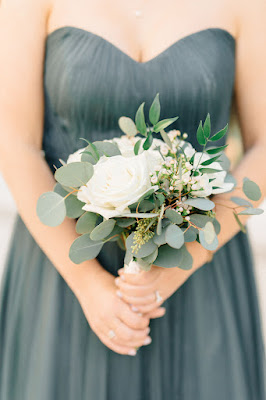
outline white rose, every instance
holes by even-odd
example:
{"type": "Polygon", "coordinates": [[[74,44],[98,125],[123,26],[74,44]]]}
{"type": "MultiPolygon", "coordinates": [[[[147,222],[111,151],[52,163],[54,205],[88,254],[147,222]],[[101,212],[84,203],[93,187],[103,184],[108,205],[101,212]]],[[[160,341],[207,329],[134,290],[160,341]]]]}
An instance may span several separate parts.
{"type": "Polygon", "coordinates": [[[124,157],[120,155],[111,157],[102,157],[94,167],[94,173],[92,177],[85,186],[81,187],[77,195],[79,200],[86,203],[82,209],[93,212],[100,214],[107,219],[130,212],[128,206],[138,201],[140,197],[146,193],[151,189],[156,190],[158,186],[151,186],[150,176],[149,159],[146,151],[139,155],[132,157],[124,157]]]}
{"type": "Polygon", "coordinates": [[[70,154],[67,160],[67,164],[74,162],[81,162],[81,155],[83,154],[81,154],[85,149],[86,148],[82,148],[78,150],[72,154],[70,154]]]}

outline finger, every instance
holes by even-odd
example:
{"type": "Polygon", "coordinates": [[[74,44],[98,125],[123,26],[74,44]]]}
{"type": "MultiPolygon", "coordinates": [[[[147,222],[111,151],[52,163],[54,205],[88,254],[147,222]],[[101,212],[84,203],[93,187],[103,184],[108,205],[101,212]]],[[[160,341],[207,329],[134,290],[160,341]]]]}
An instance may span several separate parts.
{"type": "Polygon", "coordinates": [[[117,337],[117,340],[122,340],[123,344],[135,346],[141,346],[144,344],[148,344],[150,343],[150,339],[148,335],[150,331],[150,328],[148,327],[142,330],[138,330],[128,327],[124,322],[117,318],[115,318],[112,322],[113,329],[117,336],[113,339],[114,341],[117,337]]]}
{"type": "Polygon", "coordinates": [[[121,279],[125,281],[126,282],[136,285],[142,285],[146,283],[150,283],[154,281],[157,277],[157,274],[154,273],[150,271],[143,271],[143,270],[138,273],[134,274],[129,273],[125,273],[123,268],[118,270],[118,274],[120,275],[121,279]]]}
{"type": "Polygon", "coordinates": [[[136,306],[141,305],[146,305],[154,303],[156,299],[156,297],[155,293],[148,295],[144,297],[138,297],[128,296],[124,291],[123,294],[120,290],[116,291],[117,296],[125,301],[129,304],[136,305],[136,306]]]}
{"type": "Polygon", "coordinates": [[[154,310],[146,314],[150,319],[160,318],[161,317],[165,315],[166,311],[167,310],[163,307],[161,307],[159,308],[154,310]]]}
{"type": "Polygon", "coordinates": [[[148,327],[150,321],[149,318],[143,315],[140,315],[140,313],[135,312],[131,309],[129,305],[122,300],[118,299],[119,301],[119,305],[118,310],[116,316],[128,326],[132,328],[137,330],[139,329],[140,330],[144,329],[148,327]]]}
{"type": "Polygon", "coordinates": [[[138,312],[143,313],[141,314],[146,314],[154,310],[159,308],[162,305],[163,301],[163,300],[159,302],[155,302],[148,305],[143,305],[133,306],[135,311],[138,312]]]}
{"type": "Polygon", "coordinates": [[[154,285],[134,285],[124,281],[119,277],[115,278],[115,283],[116,285],[123,294],[123,292],[126,294],[130,296],[139,297],[144,297],[149,294],[154,293],[155,289],[154,290],[154,285]]]}
{"type": "Polygon", "coordinates": [[[134,346],[129,346],[121,345],[117,343],[112,340],[107,336],[101,333],[99,334],[97,334],[99,338],[103,343],[104,344],[113,351],[120,354],[134,356],[136,355],[136,348],[135,350],[134,346]]]}

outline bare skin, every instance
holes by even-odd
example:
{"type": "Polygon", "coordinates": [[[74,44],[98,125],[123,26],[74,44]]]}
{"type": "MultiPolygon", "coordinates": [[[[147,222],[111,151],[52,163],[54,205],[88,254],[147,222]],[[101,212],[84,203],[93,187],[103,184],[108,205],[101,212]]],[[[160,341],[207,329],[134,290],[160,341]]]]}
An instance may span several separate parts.
{"type": "MultiPolygon", "coordinates": [[[[68,0],[24,0],[2,0],[0,13],[0,168],[16,202],[20,215],[34,238],[77,297],[90,326],[106,346],[118,353],[134,355],[136,346],[140,346],[149,341],[147,328],[151,318],[162,316],[165,310],[152,300],[156,288],[162,293],[163,301],[178,289],[190,275],[204,264],[208,257],[207,251],[192,243],[189,249],[196,260],[192,270],[185,273],[176,268],[170,270],[154,268],[150,271],[137,277],[128,278],[128,287],[120,285],[123,297],[117,297],[115,278],[102,267],[97,260],[86,261],[77,267],[68,257],[69,246],[77,236],[74,221],[68,218],[59,227],[51,228],[42,225],[35,214],[37,200],[42,193],[51,190],[55,183],[52,173],[40,152],[43,132],[44,103],[42,82],[45,38],[52,31],[62,26],[71,25],[93,32],[108,40],[137,62],[144,62],[151,59],[163,51],[178,39],[196,31],[211,27],[226,28],[237,40],[235,92],[239,117],[246,153],[239,167],[233,173],[240,182],[245,175],[257,181],[265,197],[266,185],[264,162],[266,146],[264,130],[265,123],[266,55],[262,50],[265,46],[266,30],[265,26],[266,12],[265,2],[257,0],[251,5],[247,0],[231,3],[222,0],[213,2],[205,0],[193,4],[168,0],[163,5],[158,1],[137,2],[81,0],[75,3],[68,0]],[[140,8],[144,11],[142,20],[135,18],[133,11],[140,8]],[[116,336],[112,341],[107,336],[110,329],[115,330],[116,336]],[[142,313],[132,311],[131,304],[137,306],[142,313]]],[[[218,218],[222,223],[222,230],[219,236],[220,245],[224,244],[239,230],[228,208],[217,207],[218,218]]],[[[219,195],[219,202],[228,198],[227,195],[219,195]]]]}

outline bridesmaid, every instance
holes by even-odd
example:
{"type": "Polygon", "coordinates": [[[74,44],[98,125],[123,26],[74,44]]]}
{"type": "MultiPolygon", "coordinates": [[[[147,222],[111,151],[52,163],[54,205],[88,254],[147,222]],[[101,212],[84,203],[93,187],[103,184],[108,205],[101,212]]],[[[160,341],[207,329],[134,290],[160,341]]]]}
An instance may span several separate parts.
{"type": "MultiPolygon", "coordinates": [[[[20,217],[35,241],[77,299],[89,325],[85,332],[83,321],[79,320],[75,329],[85,334],[90,327],[100,340],[99,354],[90,365],[90,382],[93,387],[93,370],[95,380],[107,370],[110,375],[116,367],[120,374],[136,372],[138,366],[153,368],[160,371],[160,358],[152,358],[160,350],[161,342],[151,343],[150,327],[152,320],[163,317],[156,326],[159,335],[159,326],[166,327],[165,303],[185,287],[184,282],[193,282],[196,295],[196,278],[211,282],[211,265],[206,269],[202,268],[209,260],[209,254],[195,242],[188,244],[195,261],[191,271],[155,268],[138,276],[126,276],[119,269],[120,277],[116,278],[97,259],[82,263],[78,268],[68,258],[69,247],[77,236],[73,220],[67,219],[59,227],[49,228],[41,224],[35,213],[37,200],[42,193],[51,190],[55,183],[51,169],[42,154],[45,102],[43,87],[43,73],[46,39],[64,27],[91,32],[118,51],[136,64],[148,64],[168,51],[183,38],[218,27],[236,42],[236,71],[234,88],[246,155],[233,173],[240,183],[245,175],[259,184],[264,197],[266,192],[265,166],[266,142],[265,128],[266,90],[266,3],[261,0],[248,1],[204,0],[197,2],[135,0],[128,2],[120,0],[78,0],[74,2],[69,0],[2,0],[0,12],[0,168],[16,202],[20,217]],[[151,344],[140,364],[132,363],[139,358],[135,348],[151,344]],[[157,302],[154,294],[157,290],[160,296],[157,302]]],[[[33,398],[33,394],[39,391],[38,399],[65,399],[69,394],[58,396],[56,391],[43,390],[43,382],[52,381],[53,364],[58,365],[66,385],[71,374],[62,368],[69,349],[62,338],[63,351],[53,355],[52,361],[47,357],[43,375],[30,369],[26,361],[16,363],[19,373],[24,369],[28,380],[16,379],[15,370],[12,385],[5,389],[11,373],[6,366],[17,360],[9,346],[0,350],[3,354],[0,379],[3,400],[17,400],[33,398]],[[34,382],[30,379],[35,373],[38,377],[34,382]]],[[[36,250],[29,251],[30,245],[19,222],[16,229],[12,249],[24,247],[14,261],[10,252],[11,271],[6,271],[3,287],[1,325],[2,345],[9,339],[7,332],[11,332],[12,342],[19,354],[25,346],[31,357],[31,325],[27,326],[28,341],[20,328],[25,314],[19,316],[18,321],[11,323],[14,304],[11,298],[6,309],[4,305],[9,293],[16,294],[21,280],[25,279],[24,270],[19,271],[9,288],[8,279],[25,256],[34,274],[36,250]]],[[[250,357],[254,357],[257,370],[253,372],[250,392],[243,382],[238,399],[251,400],[249,393],[259,393],[252,400],[264,400],[263,361],[260,326],[254,321],[251,330],[261,352],[257,352],[256,344],[248,341],[244,331],[244,347],[250,357]]],[[[182,376],[183,363],[178,371],[173,372],[178,375],[166,388],[162,378],[158,378],[160,394],[150,392],[144,397],[144,385],[135,377],[128,395],[136,399],[177,399],[172,388],[180,376],[189,385],[200,387],[210,384],[208,380],[196,381],[202,365],[193,376],[182,376]]],[[[220,249],[238,235],[239,230],[230,210],[217,205],[217,219],[221,222],[220,249]]],[[[121,400],[127,388],[118,378],[111,387],[100,382],[94,396],[80,395],[79,399],[100,400],[110,398],[121,400]]],[[[224,383],[224,394],[228,385],[233,394],[242,378],[237,379],[237,374],[244,370],[243,376],[248,376],[247,366],[239,359],[234,370],[235,377],[228,376],[224,383]]],[[[42,301],[40,288],[42,274],[34,288],[29,283],[33,296],[30,303],[26,303],[23,296],[15,301],[31,308],[42,301]]],[[[224,253],[224,261],[234,270],[234,263],[244,267],[249,259],[241,261],[239,253],[235,258],[229,251],[224,253]]],[[[171,352],[175,337],[170,336],[170,341],[164,343],[165,352],[170,358],[164,359],[165,373],[171,372],[171,352]]],[[[53,344],[52,332],[61,325],[55,321],[54,326],[42,330],[42,336],[53,344]]],[[[86,360],[85,352],[74,359],[78,369],[86,360]]],[[[217,203],[230,202],[228,194],[214,196],[217,203]]],[[[249,300],[257,314],[256,295],[252,292],[249,300]]],[[[226,293],[239,295],[230,287],[235,283],[227,281],[226,293]]],[[[195,331],[205,336],[203,327],[199,321],[195,331]]],[[[230,317],[236,325],[239,315],[232,316],[235,310],[231,310],[230,317]]],[[[200,57],[201,48],[195,47],[195,57],[200,57]]],[[[249,256],[246,243],[243,239],[243,252],[249,256]]],[[[175,325],[175,313],[172,307],[171,324],[175,325]]],[[[181,394],[178,398],[185,400],[196,399],[181,394]]],[[[193,86],[193,81],[188,80],[191,86],[184,87],[188,93],[193,86]]],[[[213,400],[211,397],[198,396],[199,400],[213,400]]],[[[28,316],[28,324],[35,324],[34,318],[28,316]]],[[[35,357],[44,351],[44,347],[36,351],[35,357]]],[[[173,74],[167,82],[170,91],[173,74]]],[[[64,89],[65,82],[60,81],[60,90],[64,89]]],[[[245,303],[239,313],[246,313],[245,303]]],[[[83,45],[84,35],[76,49],[83,45]]],[[[220,294],[213,291],[213,300],[220,294]]],[[[46,304],[37,309],[44,312],[46,304]]],[[[63,382],[59,390],[63,394],[63,382]]],[[[57,287],[64,293],[61,284],[57,287]]],[[[65,326],[68,331],[71,321],[65,326]]],[[[58,306],[52,302],[52,309],[58,306]]],[[[27,280],[33,279],[29,273],[27,280]]],[[[222,363],[216,368],[224,368],[222,363]]],[[[158,74],[154,79],[161,80],[158,74]]],[[[248,217],[243,217],[244,224],[248,217]]],[[[85,340],[81,333],[80,340],[85,340]]],[[[77,383],[81,376],[76,376],[77,383]]]]}

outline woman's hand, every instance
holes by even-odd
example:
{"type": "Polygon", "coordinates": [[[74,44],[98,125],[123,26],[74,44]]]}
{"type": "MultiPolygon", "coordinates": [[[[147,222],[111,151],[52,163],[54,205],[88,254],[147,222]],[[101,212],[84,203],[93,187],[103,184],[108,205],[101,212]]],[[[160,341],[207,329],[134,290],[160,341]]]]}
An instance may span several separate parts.
{"type": "Polygon", "coordinates": [[[78,292],[75,293],[91,328],[103,343],[112,350],[121,354],[136,355],[136,347],[150,344],[151,339],[148,335],[150,330],[148,326],[151,318],[155,318],[163,315],[162,310],[156,310],[152,313],[144,316],[139,313],[133,312],[129,306],[116,295],[116,286],[114,280],[114,276],[109,273],[100,266],[98,272],[93,274],[89,268],[87,275],[79,286],[78,292]],[[111,331],[116,335],[112,339],[108,336],[111,331]]]}
{"type": "Polygon", "coordinates": [[[123,268],[118,271],[119,277],[115,279],[117,287],[116,295],[130,305],[131,309],[136,312],[147,313],[153,312],[181,286],[194,272],[208,260],[209,255],[207,251],[196,242],[186,244],[188,250],[193,256],[194,261],[193,266],[190,270],[183,270],[177,267],[173,268],[166,268],[158,267],[153,265],[149,271],[142,271],[137,274],[133,274],[125,273],[123,268]]]}
{"type": "Polygon", "coordinates": [[[191,273],[189,271],[185,271],[179,268],[166,268],[158,267],[153,265],[149,271],[142,271],[137,274],[129,274],[125,273],[123,268],[118,271],[119,275],[115,280],[117,287],[116,293],[118,298],[123,299],[131,308],[134,312],[149,313],[155,310],[168,298],[187,280],[191,273]]]}

